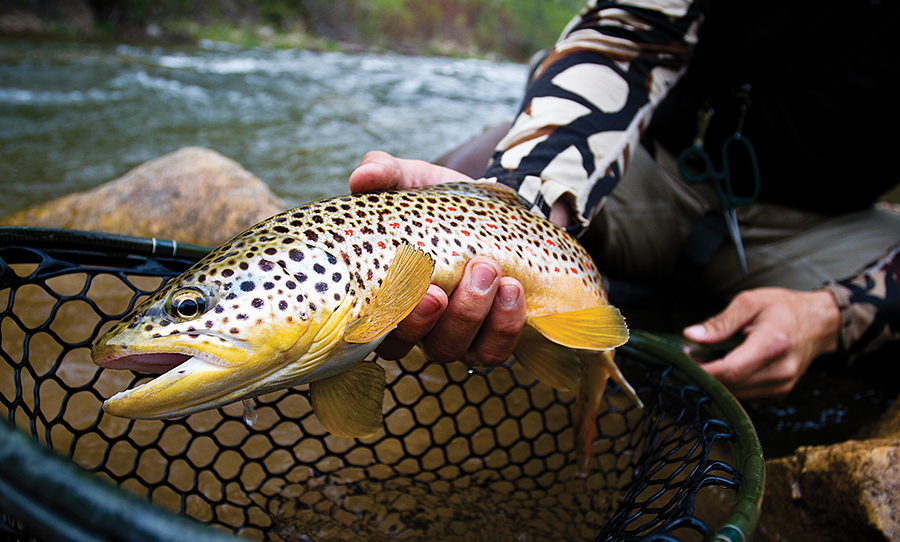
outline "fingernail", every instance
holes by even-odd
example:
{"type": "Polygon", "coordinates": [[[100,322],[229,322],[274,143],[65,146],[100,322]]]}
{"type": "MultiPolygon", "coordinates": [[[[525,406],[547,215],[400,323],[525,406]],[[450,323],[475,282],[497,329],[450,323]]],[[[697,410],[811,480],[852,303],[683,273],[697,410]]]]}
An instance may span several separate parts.
{"type": "Polygon", "coordinates": [[[498,295],[501,307],[505,309],[511,309],[515,307],[519,297],[519,289],[514,286],[508,285],[504,285],[499,288],[498,295]]]}
{"type": "Polygon", "coordinates": [[[684,331],[684,335],[691,339],[695,340],[699,340],[703,339],[706,335],[706,329],[701,325],[696,325],[688,327],[684,331]]]}
{"type": "Polygon", "coordinates": [[[478,293],[485,293],[489,291],[493,283],[496,279],[496,274],[493,267],[485,264],[476,264],[473,269],[472,288],[478,293]]]}
{"type": "Polygon", "coordinates": [[[423,320],[428,319],[436,313],[440,309],[440,304],[436,298],[430,294],[426,294],[419,302],[414,312],[416,317],[423,320]]]}

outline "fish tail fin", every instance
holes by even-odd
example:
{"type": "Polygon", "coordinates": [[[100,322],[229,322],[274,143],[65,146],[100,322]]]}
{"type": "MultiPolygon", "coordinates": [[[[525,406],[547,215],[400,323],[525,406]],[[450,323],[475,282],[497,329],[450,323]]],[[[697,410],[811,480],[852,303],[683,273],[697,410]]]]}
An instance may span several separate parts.
{"type": "Polygon", "coordinates": [[[578,458],[578,468],[582,474],[586,473],[591,453],[600,405],[610,374],[605,356],[613,357],[611,352],[597,352],[583,351],[578,353],[582,361],[582,368],[575,408],[575,423],[576,451],[578,458]]]}

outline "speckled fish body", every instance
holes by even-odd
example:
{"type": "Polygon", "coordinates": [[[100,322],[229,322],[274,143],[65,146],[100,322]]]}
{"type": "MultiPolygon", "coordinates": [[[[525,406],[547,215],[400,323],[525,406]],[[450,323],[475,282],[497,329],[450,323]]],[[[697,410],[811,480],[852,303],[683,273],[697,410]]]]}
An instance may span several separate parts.
{"type": "MultiPolygon", "coordinates": [[[[612,360],[612,350],[626,341],[629,333],[620,314],[607,303],[597,268],[582,247],[561,229],[527,211],[515,193],[497,184],[455,183],[435,187],[343,196],[314,203],[273,216],[223,245],[144,302],[98,341],[92,355],[100,366],[165,374],[139,387],[114,395],[103,406],[110,413],[131,418],[159,418],[185,415],[290,386],[308,383],[315,412],[327,430],[342,436],[364,436],[380,429],[384,374],[375,363],[361,362],[414,307],[432,281],[449,293],[458,285],[468,260],[479,254],[496,259],[505,275],[517,278],[524,287],[528,319],[515,356],[540,379],[557,389],[579,389],[579,405],[598,402],[609,375],[624,384],[612,360]],[[595,376],[581,378],[585,363],[604,368],[595,376]]],[[[593,426],[595,414],[587,413],[587,423],[593,426]]]]}

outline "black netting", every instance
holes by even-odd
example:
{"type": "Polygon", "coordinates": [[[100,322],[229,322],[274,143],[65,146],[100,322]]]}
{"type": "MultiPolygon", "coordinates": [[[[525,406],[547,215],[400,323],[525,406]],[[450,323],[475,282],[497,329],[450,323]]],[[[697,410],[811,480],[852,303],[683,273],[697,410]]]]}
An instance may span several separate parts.
{"type": "MultiPolygon", "coordinates": [[[[147,377],[126,372],[99,369],[90,361],[89,348],[97,336],[170,277],[189,267],[203,252],[151,241],[111,245],[97,234],[73,247],[77,235],[49,243],[44,237],[23,241],[20,230],[7,230],[0,242],[0,402],[9,420],[22,431],[87,470],[157,504],[221,530],[257,540],[604,540],[667,539],[709,540],[720,527],[697,518],[695,500],[705,486],[730,503],[748,487],[737,458],[746,446],[723,419],[709,392],[687,382],[656,354],[640,349],[640,336],[618,354],[619,363],[647,406],[637,411],[622,393],[608,392],[588,476],[579,476],[573,468],[574,440],[570,415],[574,395],[551,390],[515,364],[483,372],[468,370],[460,364],[440,365],[412,355],[399,362],[380,361],[387,374],[384,432],[360,441],[328,435],[312,413],[305,386],[259,397],[254,405],[238,404],[176,420],[135,422],[106,415],[99,409],[103,399],[147,377]]],[[[22,519],[2,509],[0,539],[26,540],[22,519]]]]}

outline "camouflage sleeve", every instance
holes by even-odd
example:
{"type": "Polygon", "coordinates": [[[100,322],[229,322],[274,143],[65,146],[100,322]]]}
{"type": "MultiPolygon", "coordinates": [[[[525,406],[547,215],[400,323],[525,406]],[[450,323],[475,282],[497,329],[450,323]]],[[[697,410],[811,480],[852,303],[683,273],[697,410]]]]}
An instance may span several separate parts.
{"type": "Polygon", "coordinates": [[[700,11],[690,0],[636,0],[628,2],[592,0],[581,14],[574,19],[533,75],[520,111],[507,136],[499,143],[485,177],[515,187],[537,214],[547,217],[554,202],[561,198],[572,206],[578,218],[573,232],[588,224],[596,210],[620,179],[655,107],[678,78],[687,61],[699,27],[700,11]]]}
{"type": "Polygon", "coordinates": [[[868,266],[857,276],[843,280],[833,281],[824,287],[835,296],[841,310],[841,344],[850,362],[863,354],[874,351],[888,342],[900,340],[900,245],[897,245],[884,257],[868,266]]]}

